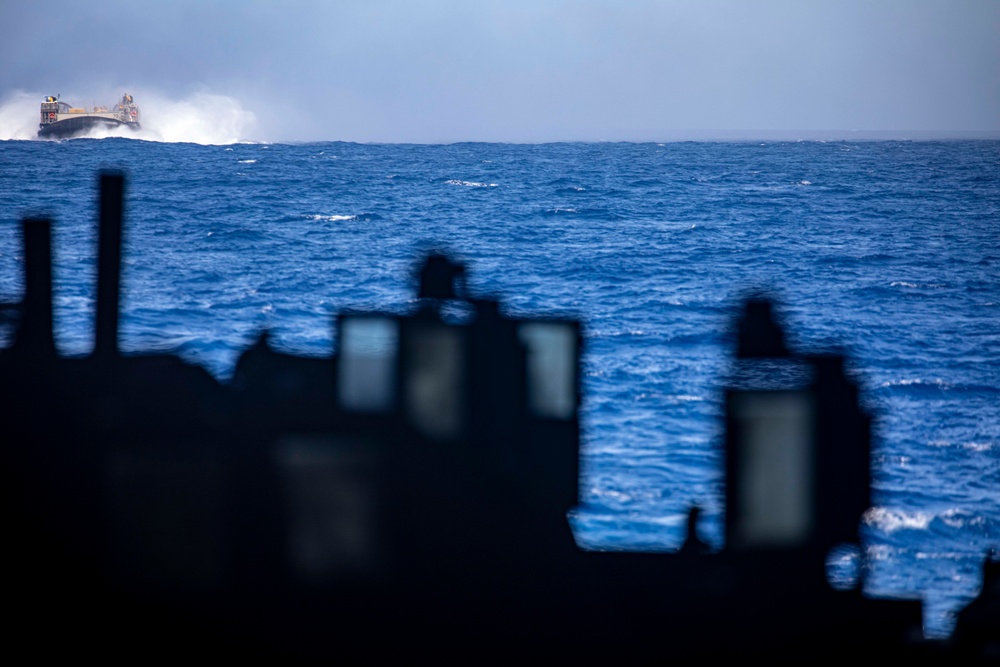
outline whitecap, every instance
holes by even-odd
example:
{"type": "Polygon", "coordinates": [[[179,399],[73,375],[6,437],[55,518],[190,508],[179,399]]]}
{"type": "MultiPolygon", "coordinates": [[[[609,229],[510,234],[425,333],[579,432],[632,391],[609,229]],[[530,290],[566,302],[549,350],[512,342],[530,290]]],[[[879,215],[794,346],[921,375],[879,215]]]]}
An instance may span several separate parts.
{"type": "Polygon", "coordinates": [[[592,487],[590,490],[590,494],[594,497],[622,503],[627,503],[633,500],[633,496],[625,492],[616,490],[597,487],[592,487]]]}
{"type": "Polygon", "coordinates": [[[243,160],[238,160],[239,165],[240,164],[253,164],[257,163],[257,159],[247,159],[243,160]]]}
{"type": "Polygon", "coordinates": [[[324,221],[335,222],[357,220],[357,215],[325,215],[315,214],[310,216],[305,216],[309,219],[317,221],[324,221]]]}
{"type": "Polygon", "coordinates": [[[445,182],[446,184],[453,185],[457,185],[469,187],[496,187],[499,185],[496,183],[490,183],[478,182],[464,181],[456,179],[452,179],[445,182]]]}
{"type": "Polygon", "coordinates": [[[642,523],[651,525],[668,526],[674,527],[679,526],[686,525],[688,516],[686,512],[684,513],[678,513],[670,515],[643,517],[642,523]]]}
{"type": "Polygon", "coordinates": [[[865,550],[867,560],[871,562],[876,561],[886,561],[896,556],[896,550],[887,545],[881,544],[870,544],[865,550]]]}
{"type": "MultiPolygon", "coordinates": [[[[964,560],[968,557],[965,553],[949,552],[916,552],[914,556],[916,560],[952,560],[959,561],[964,560]]],[[[953,580],[960,580],[960,577],[956,576],[953,580]]]]}
{"type": "Polygon", "coordinates": [[[960,529],[972,525],[982,525],[985,521],[983,517],[975,516],[958,508],[953,508],[940,513],[940,521],[952,528],[960,529]]]}
{"type": "Polygon", "coordinates": [[[812,182],[807,180],[803,180],[799,182],[800,185],[809,186],[807,185],[812,185],[812,182]]]}
{"type": "Polygon", "coordinates": [[[903,387],[932,387],[940,389],[950,389],[952,385],[939,379],[929,380],[918,379],[911,379],[888,381],[879,384],[880,388],[903,387]]]}
{"type": "Polygon", "coordinates": [[[865,524],[888,533],[895,532],[899,530],[926,530],[934,517],[933,513],[917,512],[908,513],[903,511],[881,507],[873,507],[864,513],[863,520],[865,524]]]}

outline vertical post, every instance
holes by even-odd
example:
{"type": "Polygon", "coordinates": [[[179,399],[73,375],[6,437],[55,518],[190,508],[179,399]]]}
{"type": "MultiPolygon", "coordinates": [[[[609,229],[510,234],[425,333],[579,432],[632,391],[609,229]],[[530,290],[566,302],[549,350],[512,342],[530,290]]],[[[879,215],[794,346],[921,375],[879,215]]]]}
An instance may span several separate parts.
{"type": "Polygon", "coordinates": [[[40,358],[50,358],[56,356],[53,331],[51,220],[26,218],[22,223],[25,260],[25,289],[22,306],[21,320],[14,345],[29,356],[40,358]]]}
{"type": "Polygon", "coordinates": [[[123,175],[118,173],[105,172],[100,175],[100,202],[98,264],[98,276],[96,328],[94,355],[106,358],[118,356],[118,327],[119,321],[121,258],[123,203],[123,175]]]}
{"type": "Polygon", "coordinates": [[[817,460],[817,511],[822,537],[825,541],[821,546],[828,549],[839,543],[853,544],[859,540],[858,530],[862,515],[871,507],[871,418],[861,407],[858,387],[845,371],[845,358],[837,353],[809,357],[816,373],[812,388],[817,400],[816,428],[817,460]]]}

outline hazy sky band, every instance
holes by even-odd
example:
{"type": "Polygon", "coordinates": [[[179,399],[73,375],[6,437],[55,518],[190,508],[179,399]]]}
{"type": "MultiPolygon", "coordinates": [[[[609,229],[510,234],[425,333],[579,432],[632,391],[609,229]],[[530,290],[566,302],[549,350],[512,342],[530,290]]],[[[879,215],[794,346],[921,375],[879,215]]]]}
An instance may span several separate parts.
{"type": "Polygon", "coordinates": [[[115,100],[125,88],[178,97],[200,89],[234,97],[256,116],[259,138],[271,140],[448,141],[653,140],[707,130],[738,132],[753,130],[1000,132],[1000,2],[995,0],[797,1],[543,1],[469,2],[437,1],[291,2],[185,1],[166,3],[52,0],[44,3],[3,2],[0,12],[0,100],[18,90],[115,100]]]}

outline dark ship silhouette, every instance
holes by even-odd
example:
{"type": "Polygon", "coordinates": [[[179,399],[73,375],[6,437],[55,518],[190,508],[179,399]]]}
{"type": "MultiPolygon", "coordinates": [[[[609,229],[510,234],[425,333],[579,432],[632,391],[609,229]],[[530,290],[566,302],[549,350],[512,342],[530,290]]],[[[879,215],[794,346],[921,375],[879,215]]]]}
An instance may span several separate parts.
{"type": "Polygon", "coordinates": [[[329,358],[302,357],[273,351],[265,334],[240,356],[232,382],[222,384],[201,368],[168,354],[121,354],[118,333],[124,177],[101,173],[96,339],[92,355],[72,359],[57,354],[52,328],[51,221],[24,219],[25,288],[12,345],[0,352],[0,408],[3,412],[4,523],[12,586],[9,649],[44,646],[46,655],[136,657],[274,657],[294,661],[325,661],[344,656],[422,655],[467,661],[478,656],[562,655],[652,659],[873,657],[987,660],[997,656],[997,563],[986,558],[983,593],[960,618],[953,641],[923,640],[920,601],[867,598],[863,562],[852,586],[833,588],[826,578],[826,556],[839,545],[858,545],[858,520],[870,503],[870,423],[840,355],[799,355],[789,350],[768,299],[748,298],[736,326],[738,346],[725,394],[726,547],[715,553],[697,536],[698,507],[691,510],[685,546],[671,553],[601,552],[578,549],[566,517],[579,498],[581,322],[573,318],[506,316],[498,300],[471,296],[464,285],[465,266],[434,252],[419,265],[419,309],[409,314],[347,312],[336,317],[337,352],[329,358]],[[455,322],[441,309],[448,302],[460,302],[471,317],[455,322]]]}

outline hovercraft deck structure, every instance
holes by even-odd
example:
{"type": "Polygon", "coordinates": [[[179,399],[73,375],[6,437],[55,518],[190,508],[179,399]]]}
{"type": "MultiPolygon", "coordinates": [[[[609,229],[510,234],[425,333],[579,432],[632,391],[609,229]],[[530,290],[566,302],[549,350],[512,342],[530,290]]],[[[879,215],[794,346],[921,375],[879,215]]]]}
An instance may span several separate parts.
{"type": "Polygon", "coordinates": [[[82,107],[73,107],[53,96],[48,96],[41,104],[38,138],[68,138],[86,134],[94,129],[101,128],[113,129],[124,126],[132,130],[140,129],[140,112],[131,95],[125,94],[113,109],[101,106],[96,106],[89,110],[82,107]]]}

